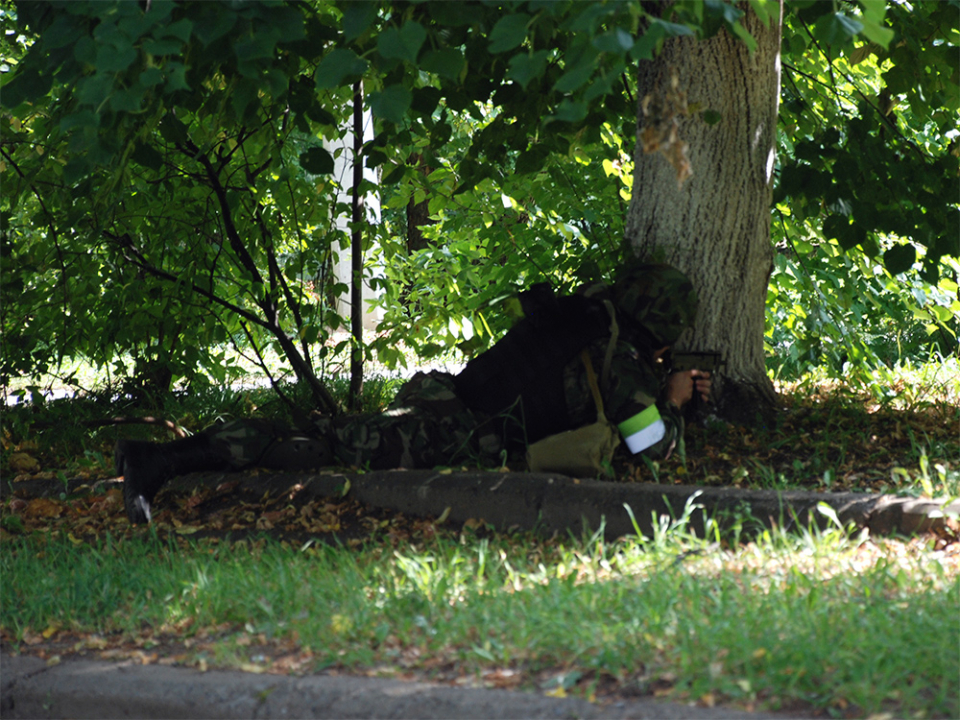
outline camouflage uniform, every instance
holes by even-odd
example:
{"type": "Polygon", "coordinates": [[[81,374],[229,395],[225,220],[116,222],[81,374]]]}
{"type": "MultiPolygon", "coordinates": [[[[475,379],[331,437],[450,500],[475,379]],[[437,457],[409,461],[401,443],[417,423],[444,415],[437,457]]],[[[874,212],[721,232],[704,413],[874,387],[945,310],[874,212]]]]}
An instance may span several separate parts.
{"type": "MultiPolygon", "coordinates": [[[[333,464],[347,467],[354,466],[367,469],[420,468],[466,462],[487,466],[494,465],[502,460],[502,434],[497,432],[495,419],[485,417],[468,409],[454,392],[451,374],[433,371],[429,373],[417,372],[400,390],[396,397],[385,412],[330,417],[320,416],[314,420],[316,436],[328,442],[333,464]]],[[[293,439],[304,434],[275,423],[254,419],[240,419],[213,426],[204,431],[222,453],[229,456],[231,465],[236,468],[255,465],[276,442],[293,439]]]]}
{"type": "MultiPolygon", "coordinates": [[[[520,422],[510,410],[494,415],[473,410],[457,395],[454,375],[437,372],[417,373],[402,389],[384,413],[318,418],[315,434],[329,444],[333,464],[373,469],[430,467],[462,463],[493,465],[501,463],[511,435],[515,436],[520,422]]],[[[668,456],[685,430],[681,410],[662,398],[664,373],[652,359],[653,351],[674,343],[684,329],[692,324],[697,299],[689,280],[676,269],[661,265],[639,264],[628,267],[613,286],[597,285],[583,289],[585,296],[611,301],[617,310],[618,339],[612,348],[608,372],[600,378],[606,414],[615,423],[621,423],[655,405],[664,429],[662,438],[642,451],[653,457],[668,456]]],[[[206,433],[220,452],[228,454],[234,468],[256,464],[274,443],[302,434],[263,420],[237,420],[209,428],[206,433]]],[[[596,409],[582,361],[578,356],[563,368],[563,391],[571,429],[596,421],[596,409]]],[[[609,348],[609,333],[606,338],[593,341],[588,346],[594,368],[601,374],[609,348]]]]}
{"type": "MultiPolygon", "coordinates": [[[[691,282],[680,270],[664,264],[634,263],[623,270],[612,287],[599,284],[582,289],[586,296],[610,300],[616,309],[619,333],[606,376],[600,378],[605,412],[609,419],[618,425],[655,404],[664,426],[664,437],[642,451],[653,459],[668,457],[684,433],[684,421],[681,409],[666,401],[663,365],[652,358],[654,351],[674,345],[684,330],[693,326],[698,306],[698,298],[691,282]]],[[[572,424],[575,428],[596,420],[596,410],[585,372],[572,362],[565,369],[565,393],[572,424]]],[[[593,365],[599,373],[604,364],[607,347],[607,341],[595,341],[589,349],[593,365]]]]}

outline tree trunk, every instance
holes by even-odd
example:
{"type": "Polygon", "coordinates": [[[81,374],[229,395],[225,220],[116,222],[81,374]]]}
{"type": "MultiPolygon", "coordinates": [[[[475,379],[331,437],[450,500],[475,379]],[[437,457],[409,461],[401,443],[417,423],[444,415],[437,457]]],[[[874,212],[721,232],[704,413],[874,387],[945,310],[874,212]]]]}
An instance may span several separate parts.
{"type": "MultiPolygon", "coordinates": [[[[752,55],[743,42],[724,31],[710,39],[699,42],[689,37],[671,39],[655,61],[641,61],[638,77],[638,97],[664,97],[674,72],[690,104],[699,111],[678,119],[679,139],[688,143],[691,178],[678,188],[682,158],[675,153],[672,166],[660,153],[645,153],[639,141],[636,149],[633,192],[625,230],[626,241],[638,256],[668,262],[688,274],[699,294],[700,307],[693,335],[685,334],[678,343],[684,349],[720,349],[728,363],[716,387],[717,414],[734,421],[751,422],[770,415],[778,399],[766,372],[763,339],[767,285],[774,261],[770,239],[770,218],[780,75],[780,17],[767,27],[749,10],[741,22],[759,43],[752,55]],[[720,121],[709,125],[700,115],[705,109],[719,112],[720,121]]],[[[644,117],[643,100],[638,115],[638,141],[654,119],[644,117]]],[[[647,100],[647,112],[658,104],[647,100]]]]}
{"type": "MultiPolygon", "coordinates": [[[[407,250],[409,254],[429,247],[429,243],[423,234],[422,228],[434,224],[430,218],[429,207],[429,198],[425,197],[421,202],[416,202],[412,196],[406,207],[407,235],[407,250]]],[[[422,154],[414,154],[409,160],[416,168],[418,173],[425,179],[432,170],[425,164],[422,154]]]]}

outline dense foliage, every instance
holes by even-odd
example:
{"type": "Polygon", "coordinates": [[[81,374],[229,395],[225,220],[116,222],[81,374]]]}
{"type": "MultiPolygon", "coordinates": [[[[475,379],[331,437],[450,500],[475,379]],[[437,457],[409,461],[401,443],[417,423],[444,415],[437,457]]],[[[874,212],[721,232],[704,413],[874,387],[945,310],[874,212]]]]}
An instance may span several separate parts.
{"type": "MultiPolygon", "coordinates": [[[[346,288],[331,269],[349,230],[363,230],[368,276],[383,292],[385,322],[369,349],[389,364],[399,362],[401,340],[425,359],[456,345],[469,351],[488,344],[508,324],[500,301],[518,288],[546,278],[561,288],[607,276],[622,258],[621,233],[630,181],[638,99],[631,65],[652,58],[669,37],[732,32],[751,43],[738,21],[744,11],[727,2],[678,2],[668,6],[636,2],[401,3],[323,2],[180,3],[151,1],[3,4],[2,167],[2,376],[53,370],[64,357],[83,357],[164,389],[176,380],[223,380],[237,372],[227,359],[230,346],[259,358],[276,351],[311,388],[318,404],[333,405],[321,381],[331,331],[345,324],[332,300],[346,288]],[[350,178],[335,175],[360,84],[377,132],[363,147],[362,162],[380,173],[376,187],[386,211],[380,224],[343,228],[350,178]]],[[[862,1],[858,3],[789,2],[785,11],[780,151],[773,226],[779,252],[767,309],[774,370],[796,374],[830,359],[836,371],[957,348],[957,147],[959,3],[862,1]]],[[[748,11],[774,19],[777,2],[751,0],[748,11]]],[[[705,123],[722,121],[715,111],[690,101],[705,123]]]]}

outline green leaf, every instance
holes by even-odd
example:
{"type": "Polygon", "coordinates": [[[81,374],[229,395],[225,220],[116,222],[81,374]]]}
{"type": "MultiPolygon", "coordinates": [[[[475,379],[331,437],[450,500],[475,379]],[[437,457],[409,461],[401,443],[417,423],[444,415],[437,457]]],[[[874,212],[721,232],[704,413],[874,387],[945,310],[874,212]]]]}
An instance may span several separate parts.
{"type": "Polygon", "coordinates": [[[439,147],[447,143],[451,137],[453,132],[452,126],[446,122],[439,122],[433,129],[430,134],[430,142],[433,147],[439,147]]]}
{"type": "Polygon", "coordinates": [[[189,138],[187,126],[173,113],[169,112],[163,118],[159,126],[159,130],[162,137],[169,142],[178,143],[184,142],[189,138]]]}
{"type": "Polygon", "coordinates": [[[37,70],[31,67],[22,67],[7,83],[3,85],[0,94],[0,104],[7,108],[12,109],[16,107],[26,100],[34,101],[49,92],[52,84],[52,78],[48,75],[41,76],[37,70]]]}
{"type": "Polygon", "coordinates": [[[444,48],[426,53],[419,64],[421,70],[453,79],[457,78],[465,66],[465,60],[463,54],[457,48],[444,48]]]}
{"type": "Polygon", "coordinates": [[[412,101],[412,95],[410,91],[401,85],[392,85],[387,87],[382,91],[370,93],[369,98],[369,103],[374,115],[396,124],[401,124],[412,101]]]}
{"type": "Polygon", "coordinates": [[[248,117],[248,109],[255,109],[254,103],[257,99],[258,95],[258,91],[256,85],[250,81],[237,84],[232,93],[231,98],[231,105],[237,117],[242,120],[248,117]]]}
{"type": "Polygon", "coordinates": [[[695,34],[693,29],[687,25],[669,22],[656,18],[651,21],[651,29],[657,27],[668,37],[691,36],[695,34]]]}
{"type": "Polygon", "coordinates": [[[403,178],[407,169],[405,165],[398,165],[392,169],[383,176],[382,183],[384,185],[391,185],[400,182],[403,178]]]}
{"type": "MultiPolygon", "coordinates": [[[[234,12],[214,11],[207,14],[196,22],[195,31],[204,46],[208,46],[228,33],[236,23],[239,14],[234,12]]],[[[220,10],[215,6],[211,4],[206,7],[220,10]]]]}
{"type": "Polygon", "coordinates": [[[453,194],[455,196],[471,190],[483,179],[490,176],[486,165],[482,165],[475,160],[467,158],[461,162],[459,167],[460,183],[453,194]]]}
{"type": "Polygon", "coordinates": [[[323,107],[318,102],[313,102],[307,107],[306,112],[307,117],[311,120],[321,125],[325,125],[336,126],[337,121],[334,115],[323,107]]]}
{"type": "Polygon", "coordinates": [[[683,24],[668,22],[655,17],[651,22],[650,26],[636,42],[630,52],[631,57],[636,60],[652,60],[656,50],[664,39],[671,37],[691,36],[695,34],[693,29],[683,24]]]}
{"type": "Polygon", "coordinates": [[[154,170],[159,170],[163,164],[163,157],[155,148],[150,145],[138,143],[135,148],[131,158],[136,162],[145,167],[154,170]]]}
{"type": "Polygon", "coordinates": [[[306,37],[306,32],[304,27],[305,13],[295,6],[270,7],[269,16],[271,25],[278,30],[284,44],[293,43],[306,37]]]}
{"type": "Polygon", "coordinates": [[[822,226],[822,231],[825,238],[830,239],[839,239],[846,231],[849,226],[849,220],[845,217],[836,214],[832,214],[824,219],[822,226]]]}
{"type": "Polygon", "coordinates": [[[180,63],[170,63],[165,67],[167,80],[166,85],[167,91],[185,90],[189,90],[190,88],[186,81],[186,66],[180,63]]]}
{"type": "Polygon", "coordinates": [[[333,172],[335,166],[333,158],[327,150],[320,146],[314,146],[299,155],[299,160],[300,166],[309,173],[315,175],[328,174],[333,172]]]}
{"type": "Polygon", "coordinates": [[[522,175],[538,171],[544,167],[546,158],[550,155],[549,149],[541,145],[536,145],[530,149],[521,153],[517,158],[515,165],[515,173],[522,175]]]}
{"type": "Polygon", "coordinates": [[[367,61],[360,58],[351,50],[347,48],[338,48],[326,55],[320,63],[315,73],[315,81],[317,89],[328,89],[337,87],[343,84],[347,84],[365,72],[368,66],[367,61]]]}
{"type": "Polygon", "coordinates": [[[815,24],[814,33],[818,40],[832,46],[840,46],[851,41],[855,36],[863,30],[863,24],[857,20],[849,17],[840,12],[824,14],[815,24]]]}
{"type": "Polygon", "coordinates": [[[861,34],[868,39],[884,48],[888,48],[891,41],[896,33],[892,30],[883,26],[878,22],[865,17],[860,20],[863,26],[861,34]]]}
{"type": "Polygon", "coordinates": [[[96,61],[98,72],[121,72],[127,70],[137,58],[137,50],[129,44],[117,49],[110,45],[101,45],[98,49],[96,61]]]}
{"type": "Polygon", "coordinates": [[[779,6],[776,0],[750,0],[750,5],[754,12],[762,23],[769,26],[771,21],[776,21],[779,14],[779,6]]]}
{"type": "Polygon", "coordinates": [[[593,46],[602,52],[606,52],[616,54],[622,54],[630,51],[634,44],[634,39],[627,31],[621,28],[614,28],[594,38],[592,41],[593,46]]]}
{"type": "Polygon", "coordinates": [[[542,75],[547,65],[547,59],[551,53],[547,50],[541,50],[526,54],[518,54],[511,58],[506,76],[517,82],[524,88],[534,79],[542,75]]]}
{"type": "Polygon", "coordinates": [[[526,38],[527,26],[530,21],[530,16],[524,13],[517,13],[501,17],[491,30],[489,37],[489,52],[494,53],[502,53],[518,47],[526,38]]]}
{"type": "MultiPolygon", "coordinates": [[[[241,64],[252,64],[251,61],[273,57],[280,37],[279,31],[274,28],[268,28],[236,42],[233,46],[235,56],[241,64]]],[[[251,77],[256,77],[255,67],[252,74],[243,73],[251,77]]]]}
{"type": "Polygon", "coordinates": [[[91,110],[84,110],[64,116],[61,120],[59,125],[62,132],[67,132],[75,128],[81,128],[86,127],[95,128],[99,127],[99,115],[91,110]]]}
{"type": "Polygon", "coordinates": [[[54,20],[49,27],[43,31],[43,44],[44,50],[48,51],[71,45],[81,37],[87,35],[87,30],[82,26],[83,18],[64,13],[60,13],[54,20]]]}
{"type": "Polygon", "coordinates": [[[348,0],[344,1],[343,23],[344,38],[351,41],[363,34],[370,26],[377,16],[379,9],[379,3],[366,0],[348,0]]]}
{"type": "Polygon", "coordinates": [[[652,60],[654,57],[654,53],[658,45],[666,36],[664,28],[660,24],[653,23],[637,41],[633,47],[630,54],[634,60],[652,60]]]}
{"type": "Polygon", "coordinates": [[[895,246],[886,251],[883,256],[884,267],[893,275],[905,272],[911,268],[916,261],[916,251],[914,247],[909,244],[895,246]]]}
{"type": "Polygon", "coordinates": [[[411,106],[417,113],[426,116],[431,116],[436,109],[442,97],[442,93],[437,88],[430,86],[418,88],[413,91],[411,106]]]}
{"type": "Polygon", "coordinates": [[[110,96],[110,105],[111,109],[117,112],[127,112],[136,113],[143,109],[142,105],[144,98],[149,92],[142,86],[138,83],[129,88],[121,90],[110,96]]]}
{"type": "Polygon", "coordinates": [[[584,58],[579,64],[561,76],[554,86],[554,90],[561,93],[572,92],[578,89],[587,83],[593,75],[594,67],[593,58],[584,58]]]}
{"type": "Polygon", "coordinates": [[[750,53],[752,53],[757,49],[758,43],[751,33],[740,23],[733,24],[733,31],[736,36],[745,43],[750,53]]]}
{"type": "Polygon", "coordinates": [[[400,28],[389,27],[379,35],[377,47],[381,56],[388,59],[400,59],[415,65],[420,50],[426,37],[426,31],[421,24],[415,21],[409,21],[400,28]]]}
{"type": "Polygon", "coordinates": [[[98,107],[105,101],[113,88],[113,75],[106,73],[96,73],[98,74],[81,79],[77,86],[77,97],[82,104],[98,107]]]}
{"type": "Polygon", "coordinates": [[[143,71],[137,81],[145,87],[152,87],[163,82],[163,73],[159,68],[151,67],[143,71]]]}
{"type": "Polygon", "coordinates": [[[184,45],[178,40],[174,38],[156,39],[148,38],[143,43],[143,49],[147,54],[158,56],[180,54],[184,45]]]}
{"type": "Polygon", "coordinates": [[[586,103],[565,98],[559,105],[556,111],[550,118],[551,121],[557,121],[575,123],[582,121],[586,117],[588,109],[586,103]]]}
{"type": "Polygon", "coordinates": [[[179,20],[166,26],[159,35],[160,37],[171,36],[178,38],[184,43],[189,42],[193,28],[193,22],[185,17],[179,20]]]}

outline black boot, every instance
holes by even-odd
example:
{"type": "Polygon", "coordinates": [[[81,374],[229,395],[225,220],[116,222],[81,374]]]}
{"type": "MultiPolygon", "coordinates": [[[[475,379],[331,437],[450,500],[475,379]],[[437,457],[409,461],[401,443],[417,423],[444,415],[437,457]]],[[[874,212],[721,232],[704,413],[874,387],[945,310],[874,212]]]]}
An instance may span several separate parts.
{"type": "Polygon", "coordinates": [[[151,519],[151,503],[162,486],[171,478],[188,472],[229,469],[230,465],[227,458],[212,447],[207,435],[199,434],[188,438],[163,444],[142,441],[118,440],[115,451],[115,465],[117,474],[124,476],[124,504],[131,524],[149,523],[151,519]]]}

